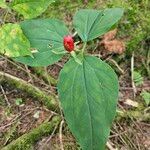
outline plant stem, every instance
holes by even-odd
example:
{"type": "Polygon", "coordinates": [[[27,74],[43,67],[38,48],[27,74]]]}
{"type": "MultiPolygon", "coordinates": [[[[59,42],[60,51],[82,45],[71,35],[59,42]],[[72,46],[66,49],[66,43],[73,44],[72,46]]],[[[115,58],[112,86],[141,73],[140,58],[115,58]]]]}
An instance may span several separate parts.
{"type": "Polygon", "coordinates": [[[82,56],[86,47],[87,43],[85,42],[82,49],[82,56]]]}
{"type": "Polygon", "coordinates": [[[131,62],[131,79],[133,90],[133,95],[135,99],[135,97],[137,92],[136,87],[134,81],[134,52],[132,53],[131,62]]]}

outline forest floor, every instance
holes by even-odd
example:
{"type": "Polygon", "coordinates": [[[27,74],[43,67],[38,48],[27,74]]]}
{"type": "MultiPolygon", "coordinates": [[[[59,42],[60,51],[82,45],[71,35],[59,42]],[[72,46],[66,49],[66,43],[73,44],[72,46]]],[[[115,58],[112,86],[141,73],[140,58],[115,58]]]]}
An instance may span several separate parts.
{"type": "MultiPolygon", "coordinates": [[[[150,30],[149,24],[150,22],[150,17],[148,20],[146,15],[150,12],[150,6],[146,0],[143,0],[137,3],[130,0],[126,2],[120,2],[120,0],[111,1],[111,0],[106,1],[102,0],[81,1],[77,2],[64,0],[63,2],[58,0],[58,1],[49,7],[46,12],[41,15],[40,18],[54,17],[65,21],[65,23],[71,28],[73,15],[79,8],[94,8],[98,9],[108,7],[113,7],[117,6],[121,7],[125,7],[125,14],[123,18],[120,22],[116,30],[104,36],[99,38],[92,43],[89,44],[88,49],[89,53],[109,63],[115,70],[118,75],[120,86],[118,108],[116,117],[111,129],[111,133],[107,145],[107,150],[150,150],[150,109],[148,100],[144,93],[150,91],[150,38],[148,34],[150,30]],[[110,41],[116,41],[110,45],[101,42],[106,38],[109,38],[110,41]]],[[[45,150],[60,150],[63,144],[64,150],[77,150],[79,147],[69,130],[66,123],[58,119],[58,123],[54,122],[53,129],[47,129],[52,134],[49,134],[45,131],[42,136],[39,125],[43,124],[52,119],[54,115],[61,111],[54,108],[50,109],[47,100],[53,99],[57,101],[58,98],[57,93],[57,81],[59,73],[68,58],[66,56],[59,62],[47,67],[41,67],[35,68],[17,63],[3,56],[0,56],[0,149],[8,145],[13,141],[15,141],[31,132],[38,128],[37,134],[40,136],[36,140],[30,143],[26,149],[45,150]]],[[[20,19],[19,16],[8,14],[5,22],[16,22],[20,19]]],[[[1,9],[0,14],[3,17],[6,11],[1,9]]],[[[35,138],[35,134],[31,134],[30,139],[35,138]]]]}

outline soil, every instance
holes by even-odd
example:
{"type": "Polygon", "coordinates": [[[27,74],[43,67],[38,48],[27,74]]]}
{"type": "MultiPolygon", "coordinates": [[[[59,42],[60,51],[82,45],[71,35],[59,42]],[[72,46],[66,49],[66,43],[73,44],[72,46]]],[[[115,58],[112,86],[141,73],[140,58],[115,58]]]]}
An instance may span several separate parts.
{"type": "MultiPolygon", "coordinates": [[[[11,141],[16,139],[25,133],[27,133],[40,124],[50,116],[51,116],[51,111],[44,106],[27,93],[9,85],[10,84],[6,82],[1,85],[0,96],[2,100],[0,104],[0,145],[4,146],[10,143],[11,141]],[[22,104],[16,106],[16,102],[17,98],[22,99],[22,104]],[[36,117],[36,112],[38,114],[36,119],[35,115],[36,117]]],[[[137,118],[131,115],[127,117],[123,117],[118,121],[116,117],[116,121],[112,128],[111,132],[110,139],[114,146],[117,145],[119,149],[125,150],[130,148],[131,149],[138,149],[147,150],[150,146],[149,140],[150,130],[150,126],[148,121],[139,121],[141,117],[137,118]]],[[[135,111],[140,108],[133,107],[133,106],[129,104],[125,104],[125,101],[128,99],[135,101],[141,106],[140,114],[144,115],[145,108],[141,102],[141,98],[140,98],[139,94],[142,89],[146,89],[150,87],[150,82],[146,79],[142,87],[138,87],[138,91],[135,100],[133,96],[133,91],[130,78],[129,73],[124,73],[126,74],[121,74],[119,78],[120,82],[120,92],[118,108],[125,111],[135,111]]],[[[31,67],[26,68],[25,66],[18,63],[17,62],[14,66],[14,62],[9,60],[3,59],[0,65],[0,71],[5,72],[29,82],[40,89],[44,91],[48,91],[50,89],[47,83],[45,83],[43,79],[39,77],[33,72],[31,67]],[[29,73],[34,76],[31,81],[31,76],[29,76],[29,73]]],[[[52,150],[60,149],[59,133],[45,137],[44,137],[38,142],[34,145],[34,149],[41,150],[49,149],[51,147],[52,150]]],[[[69,131],[65,123],[63,130],[63,142],[67,150],[77,148],[75,140],[69,131]]],[[[52,76],[57,79],[60,71],[63,65],[66,61],[66,58],[54,65],[47,67],[48,74],[52,76]]],[[[124,67],[124,70],[128,70],[128,69],[124,67]]],[[[95,52],[93,55],[97,54],[95,52]]]]}

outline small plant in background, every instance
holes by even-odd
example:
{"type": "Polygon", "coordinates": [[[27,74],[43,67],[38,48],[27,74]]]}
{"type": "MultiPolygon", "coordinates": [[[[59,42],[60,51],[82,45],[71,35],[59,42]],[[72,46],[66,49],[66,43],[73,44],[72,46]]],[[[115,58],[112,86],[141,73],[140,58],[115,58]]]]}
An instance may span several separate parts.
{"type": "Polygon", "coordinates": [[[133,78],[136,86],[144,84],[143,83],[143,78],[139,72],[135,71],[133,73],[133,78]]]}
{"type": "Polygon", "coordinates": [[[144,100],[146,105],[149,106],[150,104],[150,92],[145,91],[143,90],[140,95],[141,95],[144,100]]]}
{"type": "Polygon", "coordinates": [[[15,104],[18,106],[24,105],[23,102],[24,101],[20,98],[16,98],[18,99],[15,99],[15,104]]]}
{"type": "MultiPolygon", "coordinates": [[[[62,21],[55,19],[44,19],[26,20],[19,24],[4,24],[0,30],[0,34],[2,38],[0,45],[3,49],[1,53],[11,57],[15,60],[24,64],[32,66],[45,66],[50,65],[58,61],[66,54],[70,54],[71,56],[68,62],[64,66],[59,75],[58,90],[58,94],[67,124],[83,150],[104,150],[109,134],[111,125],[115,115],[118,96],[118,80],[116,74],[110,66],[103,61],[95,57],[89,55],[86,49],[88,42],[93,40],[109,31],[116,24],[123,14],[123,9],[119,8],[110,8],[112,9],[98,10],[87,9],[79,10],[75,15],[73,21],[73,27],[82,41],[75,41],[65,25],[62,21]],[[82,49],[77,48],[77,43],[82,43],[82,49]],[[8,32],[11,33],[5,44],[5,42],[8,32]]],[[[34,15],[26,14],[26,12],[21,12],[21,9],[16,7],[19,5],[16,0],[12,5],[12,9],[20,12],[26,18],[35,17],[35,13],[34,15]]],[[[18,100],[16,104],[21,103],[18,100]]]]}

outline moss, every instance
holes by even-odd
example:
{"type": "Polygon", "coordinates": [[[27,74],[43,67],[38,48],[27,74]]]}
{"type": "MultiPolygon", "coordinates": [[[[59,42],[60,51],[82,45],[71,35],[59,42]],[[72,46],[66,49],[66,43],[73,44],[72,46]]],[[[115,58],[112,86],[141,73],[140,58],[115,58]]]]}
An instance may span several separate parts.
{"type": "Polygon", "coordinates": [[[115,119],[115,121],[120,121],[126,119],[124,120],[129,119],[134,119],[142,121],[149,122],[150,121],[150,117],[149,113],[144,113],[144,108],[143,110],[135,109],[137,110],[133,110],[121,111],[117,111],[117,115],[115,119]]]}
{"type": "Polygon", "coordinates": [[[5,103],[4,99],[0,96],[0,107],[2,104],[2,107],[5,103]]]}
{"type": "Polygon", "coordinates": [[[35,74],[36,74],[41,77],[44,81],[53,85],[56,85],[57,84],[57,80],[52,77],[51,75],[47,75],[46,70],[45,72],[44,68],[40,67],[34,67],[33,69],[35,74]]]}
{"type": "Polygon", "coordinates": [[[47,108],[52,110],[55,111],[58,106],[57,98],[51,95],[47,95],[47,94],[31,84],[19,78],[13,76],[6,73],[0,72],[0,83],[3,84],[1,83],[6,83],[6,82],[10,85],[14,86],[16,88],[26,92],[33,97],[41,102],[46,106],[47,106],[47,108]]]}
{"type": "Polygon", "coordinates": [[[30,132],[23,135],[16,140],[12,142],[5,147],[0,150],[28,150],[32,149],[32,145],[40,139],[41,139],[42,136],[45,136],[53,132],[53,130],[55,127],[56,125],[57,127],[60,121],[60,117],[56,116],[52,118],[51,122],[45,122],[36,128],[34,129],[30,132]]]}
{"type": "Polygon", "coordinates": [[[150,24],[150,1],[144,0],[137,0],[136,2],[132,0],[121,1],[119,0],[108,0],[106,4],[106,6],[111,7],[121,7],[125,8],[125,12],[121,22],[121,26],[119,26],[120,30],[120,32],[124,37],[128,37],[129,40],[127,42],[127,48],[128,52],[133,51],[138,49],[136,48],[140,49],[141,45],[141,42],[147,38],[148,36],[149,38],[150,27],[147,25],[150,24]]]}

